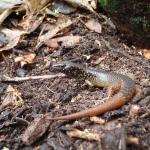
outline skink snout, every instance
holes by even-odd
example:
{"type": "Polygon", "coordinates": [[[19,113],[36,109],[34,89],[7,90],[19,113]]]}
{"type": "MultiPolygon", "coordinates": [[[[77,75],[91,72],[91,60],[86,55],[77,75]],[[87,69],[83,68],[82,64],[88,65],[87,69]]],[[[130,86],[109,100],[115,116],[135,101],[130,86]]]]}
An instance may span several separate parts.
{"type": "Polygon", "coordinates": [[[52,67],[55,68],[65,67],[65,65],[61,63],[54,63],[53,62],[52,67]]]}
{"type": "Polygon", "coordinates": [[[65,66],[63,65],[65,64],[58,63],[54,63],[53,65],[52,63],[52,68],[55,70],[59,71],[63,70],[65,66]]]}
{"type": "Polygon", "coordinates": [[[70,66],[68,61],[63,61],[61,62],[60,62],[52,64],[52,67],[55,69],[63,69],[61,70],[66,69],[69,67],[67,66],[70,66]]]}

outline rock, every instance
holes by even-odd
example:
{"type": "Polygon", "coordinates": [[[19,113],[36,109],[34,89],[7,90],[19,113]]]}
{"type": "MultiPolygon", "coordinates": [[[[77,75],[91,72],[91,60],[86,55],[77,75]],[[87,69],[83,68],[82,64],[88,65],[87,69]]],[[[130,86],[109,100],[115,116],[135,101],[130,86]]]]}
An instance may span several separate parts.
{"type": "Polygon", "coordinates": [[[16,71],[16,75],[20,77],[24,77],[27,73],[28,71],[21,68],[18,68],[16,71]]]}

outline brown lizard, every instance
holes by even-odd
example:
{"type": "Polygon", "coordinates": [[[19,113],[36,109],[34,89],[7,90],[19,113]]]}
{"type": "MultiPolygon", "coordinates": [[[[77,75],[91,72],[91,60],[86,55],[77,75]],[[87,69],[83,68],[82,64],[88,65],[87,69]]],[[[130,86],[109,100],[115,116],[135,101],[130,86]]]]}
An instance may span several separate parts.
{"type": "Polygon", "coordinates": [[[53,67],[60,70],[62,72],[71,77],[84,80],[86,81],[90,84],[97,87],[108,87],[108,100],[104,103],[92,108],[75,113],[63,116],[53,117],[48,117],[48,119],[53,120],[73,120],[78,119],[83,117],[94,116],[102,114],[106,112],[114,110],[119,108],[125,104],[130,100],[133,98],[136,93],[136,88],[135,83],[132,79],[127,76],[120,74],[103,70],[96,70],[92,68],[90,68],[84,67],[79,64],[74,63],[69,61],[62,61],[62,62],[54,64],[53,67]]]}

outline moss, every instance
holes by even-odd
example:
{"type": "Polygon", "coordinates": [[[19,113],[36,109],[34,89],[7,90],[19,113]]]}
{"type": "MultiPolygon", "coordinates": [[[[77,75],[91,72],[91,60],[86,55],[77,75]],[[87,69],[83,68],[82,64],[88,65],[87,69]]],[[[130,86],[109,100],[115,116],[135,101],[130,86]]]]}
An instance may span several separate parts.
{"type": "Polygon", "coordinates": [[[99,0],[99,2],[101,6],[101,7],[105,8],[108,4],[108,0],[99,0]]]}

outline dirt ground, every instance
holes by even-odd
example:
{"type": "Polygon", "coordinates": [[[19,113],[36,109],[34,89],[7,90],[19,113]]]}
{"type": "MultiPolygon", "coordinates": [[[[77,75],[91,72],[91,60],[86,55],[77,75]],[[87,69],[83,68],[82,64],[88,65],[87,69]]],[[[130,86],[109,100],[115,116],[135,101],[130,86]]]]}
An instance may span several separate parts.
{"type": "MultiPolygon", "coordinates": [[[[31,145],[22,144],[20,137],[25,131],[30,123],[40,114],[44,114],[48,113],[54,116],[69,114],[90,108],[103,102],[102,98],[106,97],[106,88],[90,88],[84,81],[80,81],[66,77],[59,77],[54,79],[32,80],[21,82],[4,82],[0,83],[0,88],[1,102],[2,104],[2,97],[5,95],[8,85],[11,85],[19,91],[24,102],[23,106],[15,109],[6,107],[5,109],[1,110],[0,117],[0,149],[6,147],[10,149],[36,149],[41,150],[52,149],[56,150],[81,149],[87,150],[110,149],[117,150],[115,149],[143,150],[150,149],[150,67],[150,63],[140,53],[141,49],[134,47],[123,34],[112,28],[107,24],[102,26],[102,33],[100,34],[92,32],[79,22],[76,22],[68,31],[74,35],[84,36],[83,40],[80,43],[73,47],[68,49],[61,47],[55,52],[50,52],[44,47],[34,51],[36,54],[36,59],[33,64],[28,65],[23,68],[26,72],[26,76],[30,76],[50,74],[55,74],[56,72],[52,69],[51,65],[47,65],[47,62],[66,60],[74,60],[79,63],[88,65],[97,69],[103,69],[120,73],[127,75],[134,79],[137,85],[142,91],[141,95],[136,99],[131,100],[129,103],[117,110],[98,116],[107,122],[104,124],[98,124],[88,118],[83,118],[76,121],[50,121],[49,127],[45,133],[31,145]],[[92,133],[103,134],[104,136],[99,140],[91,140],[68,136],[67,132],[73,129],[78,129],[82,131],[88,131],[92,133]],[[134,112],[132,116],[131,108],[132,109],[138,108],[138,112],[134,112]],[[96,44],[98,40],[100,44],[98,48],[96,44]]],[[[28,50],[28,45],[24,45],[1,55],[0,72],[3,74],[7,74],[12,77],[17,76],[19,67],[13,60],[20,53],[29,52],[33,51],[32,49],[28,50]]],[[[25,37],[28,43],[36,35],[25,37]]],[[[72,18],[78,16],[78,12],[72,16],[72,18]]],[[[99,19],[94,16],[89,13],[89,17],[93,17],[99,19]]]]}

